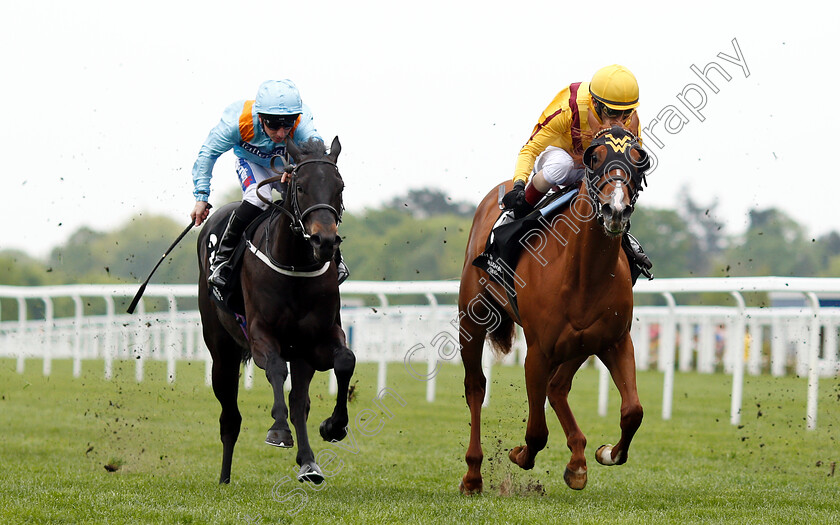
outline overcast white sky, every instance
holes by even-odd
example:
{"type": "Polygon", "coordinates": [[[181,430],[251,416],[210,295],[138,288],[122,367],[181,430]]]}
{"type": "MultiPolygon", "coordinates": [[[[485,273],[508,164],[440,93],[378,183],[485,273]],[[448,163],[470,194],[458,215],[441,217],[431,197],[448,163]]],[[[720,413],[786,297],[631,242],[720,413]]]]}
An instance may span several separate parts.
{"type": "MultiPolygon", "coordinates": [[[[476,202],[512,173],[516,155],[545,106],[561,88],[574,81],[587,81],[599,67],[618,62],[633,70],[641,85],[640,117],[645,127],[670,104],[680,109],[689,120],[679,132],[669,133],[661,122],[653,127],[663,149],[644,137],[659,163],[640,199],[640,206],[675,208],[684,189],[701,205],[718,201],[718,216],[730,234],[744,230],[750,208],[780,207],[816,235],[837,228],[834,153],[838,74],[837,4],[824,2],[763,2],[749,8],[738,2],[440,2],[353,2],[73,1],[0,2],[0,93],[4,108],[0,128],[0,249],[19,248],[41,257],[84,224],[100,231],[114,228],[140,214],[168,214],[187,225],[193,204],[191,168],[201,144],[230,101],[254,97],[258,83],[271,78],[292,78],[314,113],[318,129],[328,142],[338,134],[344,147],[338,162],[346,182],[345,203],[352,212],[375,206],[412,188],[439,187],[456,199],[476,202]],[[702,122],[676,99],[690,83],[703,87],[707,98],[702,122]],[[690,70],[715,61],[732,77],[728,82],[714,72],[709,75],[720,90],[715,94],[690,70]],[[736,39],[749,72],[717,55],[737,55],[731,40],[736,39]]],[[[231,152],[215,165],[211,202],[237,185],[231,152]]]]}

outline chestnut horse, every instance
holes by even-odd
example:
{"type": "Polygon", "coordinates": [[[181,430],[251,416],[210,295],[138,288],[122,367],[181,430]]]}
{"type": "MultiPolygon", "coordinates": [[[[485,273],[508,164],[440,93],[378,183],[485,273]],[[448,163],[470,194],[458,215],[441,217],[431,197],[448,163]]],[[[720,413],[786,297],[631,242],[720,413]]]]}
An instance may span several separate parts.
{"type": "MultiPolygon", "coordinates": [[[[339,390],[332,415],[321,423],[320,434],[326,441],[341,440],[346,436],[348,423],[347,398],[349,383],[355,367],[355,357],[347,346],[339,315],[339,293],[334,256],[340,242],[336,229],[341,218],[343,182],[336,164],[341,147],[336,136],[327,155],[323,143],[313,140],[299,148],[289,141],[286,148],[297,163],[290,175],[288,197],[282,206],[272,203],[278,210],[259,224],[241,266],[241,285],[247,326],[244,330],[235,316],[219,308],[210,296],[206,285],[209,258],[208,239],[212,225],[228,218],[224,213],[213,214],[199,236],[198,249],[200,271],[199,302],[204,338],[213,359],[212,380],[214,392],[221,405],[220,432],[223,449],[220,483],[229,483],[234,447],[239,434],[241,421],[237,400],[241,362],[251,357],[265,372],[274,392],[273,416],[275,421],[265,442],[282,447],[292,447],[293,440],[286,420],[288,413],[283,397],[283,385],[288,374],[287,362],[291,364],[292,389],[289,395],[289,406],[298,441],[297,463],[300,467],[298,480],[320,483],[324,478],[310,447],[306,425],[310,408],[309,386],[315,371],[335,370],[339,390]]],[[[264,182],[276,182],[276,176],[264,182]]]]}
{"type": "Polygon", "coordinates": [[[461,355],[465,370],[465,393],[471,416],[470,440],[466,455],[467,471],[460,484],[460,491],[467,494],[482,492],[481,410],[487,382],[481,367],[485,336],[502,354],[510,351],[515,321],[522,326],[528,350],[524,364],[529,411],[524,445],[510,449],[509,459],[524,469],[534,468],[536,454],[546,446],[548,434],[545,417],[546,395],[565,432],[572,455],[563,477],[570,488],[583,489],[588,478],[584,452],[586,440],[573,415],[567,399],[576,370],[592,355],[597,356],[609,370],[621,396],[620,438],[616,446],[604,445],[596,451],[596,461],[607,466],[625,463],[632,437],[642,422],[643,411],[636,390],[634,351],[630,336],[633,302],[630,266],[621,246],[622,234],[629,226],[629,220],[649,162],[636,137],[622,127],[600,130],[582,157],[586,173],[575,201],[542,229],[532,229],[519,241],[525,249],[514,269],[512,290],[489,280],[486,272],[471,264],[485,250],[485,242],[499,214],[495,189],[478,206],[470,233],[460,287],[459,306],[461,355]],[[519,314],[507,298],[515,296],[519,314]]]}

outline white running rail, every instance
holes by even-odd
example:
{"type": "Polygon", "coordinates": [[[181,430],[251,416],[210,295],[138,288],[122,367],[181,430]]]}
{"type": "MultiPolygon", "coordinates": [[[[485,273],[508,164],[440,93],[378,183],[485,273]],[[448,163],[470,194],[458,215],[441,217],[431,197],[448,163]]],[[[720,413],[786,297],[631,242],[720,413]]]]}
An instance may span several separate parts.
{"type": "MultiPolygon", "coordinates": [[[[808,378],[807,429],[816,428],[818,378],[838,375],[838,333],[840,308],[820,306],[821,297],[840,297],[840,279],[757,277],[745,278],[660,279],[638,282],[634,290],[637,296],[650,295],[661,297],[665,306],[636,306],[632,334],[636,352],[637,369],[646,370],[654,366],[663,373],[662,418],[671,419],[675,370],[708,373],[721,370],[734,375],[730,423],[740,423],[744,374],[770,373],[779,376],[792,372],[808,378]],[[747,307],[744,295],[755,292],[801,297],[800,306],[747,307]],[[715,292],[730,299],[714,304],[693,307],[679,303],[688,294],[715,292]]],[[[80,376],[84,359],[103,359],[105,378],[112,378],[114,360],[134,360],[135,380],[143,381],[145,359],[166,361],[168,381],[175,381],[177,361],[204,360],[209,385],[211,360],[201,337],[200,319],[196,307],[197,285],[149,285],[134,316],[117,311],[117,304],[127,303],[137,291],[134,285],[72,285],[41,287],[0,286],[0,357],[15,358],[17,371],[23,373],[27,359],[42,359],[43,375],[50,375],[53,359],[73,359],[73,376],[80,376]],[[166,310],[146,313],[144,303],[149,300],[165,301],[166,310]],[[55,316],[56,300],[64,301],[64,316],[55,316]],[[72,301],[72,315],[66,313],[68,301],[72,301]],[[29,318],[31,309],[40,312],[29,318]]],[[[380,282],[348,281],[342,285],[342,320],[357,361],[378,363],[378,392],[387,385],[387,364],[401,362],[412,377],[426,382],[426,400],[435,399],[435,380],[441,361],[458,361],[457,281],[380,282]],[[420,304],[395,305],[398,296],[416,296],[420,304]],[[362,307],[363,298],[376,305],[362,307]]],[[[595,360],[601,372],[599,411],[605,415],[610,382],[605,367],[595,360]]],[[[512,353],[499,361],[503,364],[523,363],[525,351],[520,333],[512,353]]],[[[489,402],[493,353],[486,350],[484,366],[489,383],[485,403],[489,402]]],[[[245,388],[252,386],[254,370],[251,361],[246,367],[245,388]]]]}

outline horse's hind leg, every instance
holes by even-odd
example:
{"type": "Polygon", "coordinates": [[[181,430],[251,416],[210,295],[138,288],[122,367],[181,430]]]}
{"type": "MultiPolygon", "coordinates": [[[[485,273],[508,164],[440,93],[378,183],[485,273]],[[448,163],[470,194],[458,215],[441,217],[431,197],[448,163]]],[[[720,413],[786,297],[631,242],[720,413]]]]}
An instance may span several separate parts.
{"type": "Polygon", "coordinates": [[[315,370],[309,364],[302,360],[292,361],[291,369],[292,377],[292,387],[289,398],[291,421],[294,426],[297,435],[298,447],[296,462],[301,467],[297,476],[299,481],[310,481],[316,484],[323,482],[324,477],[314,458],[314,454],[309,443],[307,428],[307,423],[310,407],[309,387],[315,370]]]}
{"type": "MultiPolygon", "coordinates": [[[[481,444],[481,412],[486,390],[486,379],[482,367],[482,356],[486,330],[484,326],[474,321],[468,314],[460,318],[460,333],[461,357],[465,372],[464,384],[466,401],[470,410],[470,440],[465,459],[468,469],[459,486],[460,491],[465,494],[475,494],[483,491],[483,483],[480,470],[483,459],[483,452],[481,444]]],[[[458,311],[465,311],[460,306],[458,311]]]]}
{"type": "Polygon", "coordinates": [[[336,403],[332,415],[321,423],[319,430],[320,434],[325,441],[339,441],[346,437],[349,418],[347,407],[349,386],[355,367],[355,356],[346,345],[344,333],[340,326],[336,325],[335,330],[338,341],[338,345],[333,352],[333,367],[337,382],[337,390],[336,403]]]}
{"type": "Polygon", "coordinates": [[[233,340],[228,337],[220,336],[208,342],[208,348],[213,349],[211,353],[213,358],[212,371],[212,382],[214,393],[221,405],[220,426],[220,435],[223,446],[223,459],[219,483],[230,483],[232,460],[235,445],[239,435],[242,418],[237,406],[240,366],[241,362],[239,354],[233,340]]]}
{"type": "Polygon", "coordinates": [[[600,463],[606,465],[621,465],[627,461],[629,448],[632,438],[643,420],[643,410],[638,397],[636,381],[635,361],[632,342],[629,334],[614,347],[598,354],[598,356],[610,372],[613,380],[621,396],[621,414],[620,418],[621,436],[619,441],[614,447],[610,445],[602,445],[596,452],[596,460],[600,463]]]}
{"type": "Polygon", "coordinates": [[[284,398],[284,384],[288,375],[287,363],[275,352],[269,352],[266,357],[265,370],[266,377],[272,386],[274,399],[271,414],[274,421],[267,434],[265,442],[270,445],[288,449],[295,444],[288,424],[288,410],[284,398]]]}
{"type": "Polygon", "coordinates": [[[527,356],[525,362],[525,373],[529,410],[525,439],[526,445],[513,448],[509,453],[510,460],[526,470],[533,468],[537,453],[544,448],[547,442],[548,432],[545,417],[545,403],[547,386],[549,375],[549,367],[538,348],[533,348],[529,345],[527,356]]]}
{"type": "Polygon", "coordinates": [[[569,487],[576,490],[582,490],[587,482],[587,468],[585,454],[586,438],[579,427],[568,403],[568,395],[570,391],[573,377],[579,368],[588,357],[584,356],[577,359],[564,363],[557,368],[548,385],[548,399],[558,418],[566,435],[568,448],[573,453],[564,471],[564,480],[569,487]]]}

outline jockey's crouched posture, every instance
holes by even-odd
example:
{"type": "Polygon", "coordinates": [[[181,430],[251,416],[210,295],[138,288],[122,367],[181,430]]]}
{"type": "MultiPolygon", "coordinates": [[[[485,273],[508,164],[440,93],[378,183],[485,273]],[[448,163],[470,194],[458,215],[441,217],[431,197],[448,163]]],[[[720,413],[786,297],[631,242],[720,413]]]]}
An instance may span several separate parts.
{"type": "MultiPolygon", "coordinates": [[[[242,203],[232,214],[215,252],[209,271],[208,283],[223,289],[231,275],[230,258],[247,226],[269,206],[257,196],[257,187],[260,182],[272,176],[270,162],[272,155],[287,157],[286,140],[292,140],[299,145],[311,139],[323,140],[315,128],[311,111],[302,101],[297,88],[291,80],[267,80],[259,86],[255,100],[237,101],[226,108],[219,123],[212,129],[201,148],[192,170],[196,203],[191,215],[198,227],[209,215],[208,201],[213,167],[219,156],[233,148],[236,158],[236,170],[243,192],[242,203]]],[[[263,186],[259,191],[267,200],[271,200],[271,186],[283,193],[284,175],[282,182],[263,186]]],[[[349,271],[337,251],[339,284],[347,278],[349,271]]]]}
{"type": "MultiPolygon", "coordinates": [[[[635,77],[626,67],[612,64],[597,71],[590,82],[573,83],[559,92],[543,112],[528,141],[521,149],[517,159],[513,180],[514,188],[505,195],[502,202],[507,209],[513,209],[516,217],[521,217],[528,213],[553,185],[566,186],[578,183],[583,177],[585,172],[580,160],[583,152],[590,144],[595,132],[602,128],[617,125],[626,128],[639,137],[640,124],[636,109],[639,104],[639,87],[635,77]],[[533,172],[533,176],[527,186],[529,175],[533,172]]],[[[640,271],[651,279],[650,269],[652,264],[635,238],[625,231],[623,246],[630,262],[634,283],[640,271]]]]}

